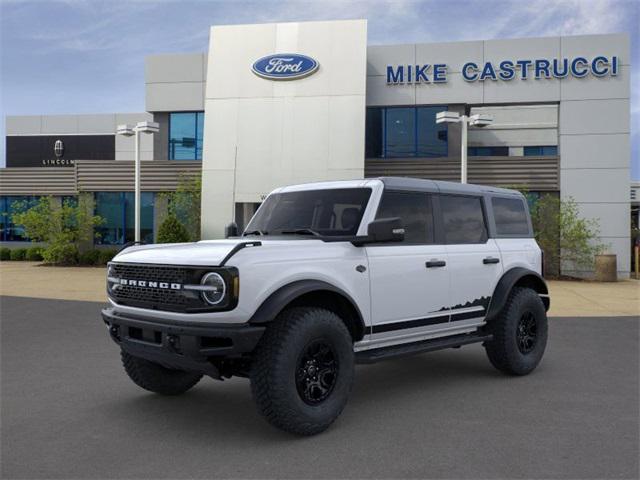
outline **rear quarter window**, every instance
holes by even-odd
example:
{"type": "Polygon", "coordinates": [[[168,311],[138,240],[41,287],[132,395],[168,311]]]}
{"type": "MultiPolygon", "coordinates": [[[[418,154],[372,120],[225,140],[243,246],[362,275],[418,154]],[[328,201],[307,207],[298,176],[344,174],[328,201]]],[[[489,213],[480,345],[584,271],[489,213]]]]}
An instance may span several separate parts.
{"type": "Polygon", "coordinates": [[[493,197],[491,202],[496,225],[496,231],[497,235],[517,235],[528,236],[530,235],[528,219],[523,199],[516,199],[493,197]]]}
{"type": "Polygon", "coordinates": [[[450,195],[440,195],[440,202],[446,244],[464,244],[485,243],[488,237],[481,198],[477,197],[450,195]]]}

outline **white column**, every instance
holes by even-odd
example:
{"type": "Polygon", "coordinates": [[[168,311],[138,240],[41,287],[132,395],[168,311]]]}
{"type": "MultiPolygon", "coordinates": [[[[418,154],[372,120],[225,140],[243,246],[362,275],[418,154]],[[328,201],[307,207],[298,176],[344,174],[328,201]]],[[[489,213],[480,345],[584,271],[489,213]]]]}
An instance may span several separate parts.
{"type": "Polygon", "coordinates": [[[462,115],[460,121],[462,130],[461,139],[461,183],[466,185],[467,181],[467,154],[468,150],[467,145],[468,141],[467,140],[468,118],[466,115],[462,115]]]}
{"type": "Polygon", "coordinates": [[[135,160],[134,164],[135,174],[135,191],[134,200],[135,222],[134,229],[136,242],[140,242],[140,132],[137,128],[135,131],[135,160]]]}

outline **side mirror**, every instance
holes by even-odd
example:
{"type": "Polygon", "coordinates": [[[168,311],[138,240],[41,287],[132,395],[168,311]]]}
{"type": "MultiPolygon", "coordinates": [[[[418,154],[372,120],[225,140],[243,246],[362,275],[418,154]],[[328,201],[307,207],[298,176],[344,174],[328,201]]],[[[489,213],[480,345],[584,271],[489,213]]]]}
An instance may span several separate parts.
{"type": "Polygon", "coordinates": [[[230,222],[225,228],[225,238],[233,237],[237,237],[239,235],[238,231],[238,227],[236,223],[234,222],[230,222]]]}
{"type": "Polygon", "coordinates": [[[385,218],[374,220],[368,224],[368,235],[352,242],[355,245],[361,245],[375,243],[400,242],[404,240],[405,230],[399,217],[394,217],[392,218],[385,218]]]}

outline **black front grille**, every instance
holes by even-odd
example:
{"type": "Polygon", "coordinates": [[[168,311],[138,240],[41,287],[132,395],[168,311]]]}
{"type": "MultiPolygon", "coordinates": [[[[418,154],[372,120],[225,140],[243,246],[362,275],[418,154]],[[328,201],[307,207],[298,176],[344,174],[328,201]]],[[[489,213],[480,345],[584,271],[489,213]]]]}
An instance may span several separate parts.
{"type": "Polygon", "coordinates": [[[203,275],[213,270],[209,268],[136,264],[110,263],[108,277],[116,281],[108,281],[108,293],[117,304],[151,309],[182,312],[193,312],[211,310],[208,305],[202,298],[199,292],[191,290],[185,290],[183,285],[198,285],[203,275]],[[123,279],[147,282],[145,286],[131,285],[118,282],[123,279]],[[156,282],[158,288],[149,286],[149,282],[156,282]],[[181,287],[172,289],[172,284],[181,287]],[[164,288],[159,285],[164,283],[164,288]]]}

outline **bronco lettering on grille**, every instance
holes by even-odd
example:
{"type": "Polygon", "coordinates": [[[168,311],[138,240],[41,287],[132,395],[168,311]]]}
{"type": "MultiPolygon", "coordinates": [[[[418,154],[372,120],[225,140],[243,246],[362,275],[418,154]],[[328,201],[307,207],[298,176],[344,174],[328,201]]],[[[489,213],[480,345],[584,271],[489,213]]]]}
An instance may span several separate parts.
{"type": "Polygon", "coordinates": [[[183,284],[175,283],[159,282],[142,280],[130,279],[126,279],[122,278],[118,280],[120,285],[124,285],[140,287],[147,288],[156,288],[163,289],[180,290],[183,288],[183,284]]]}

